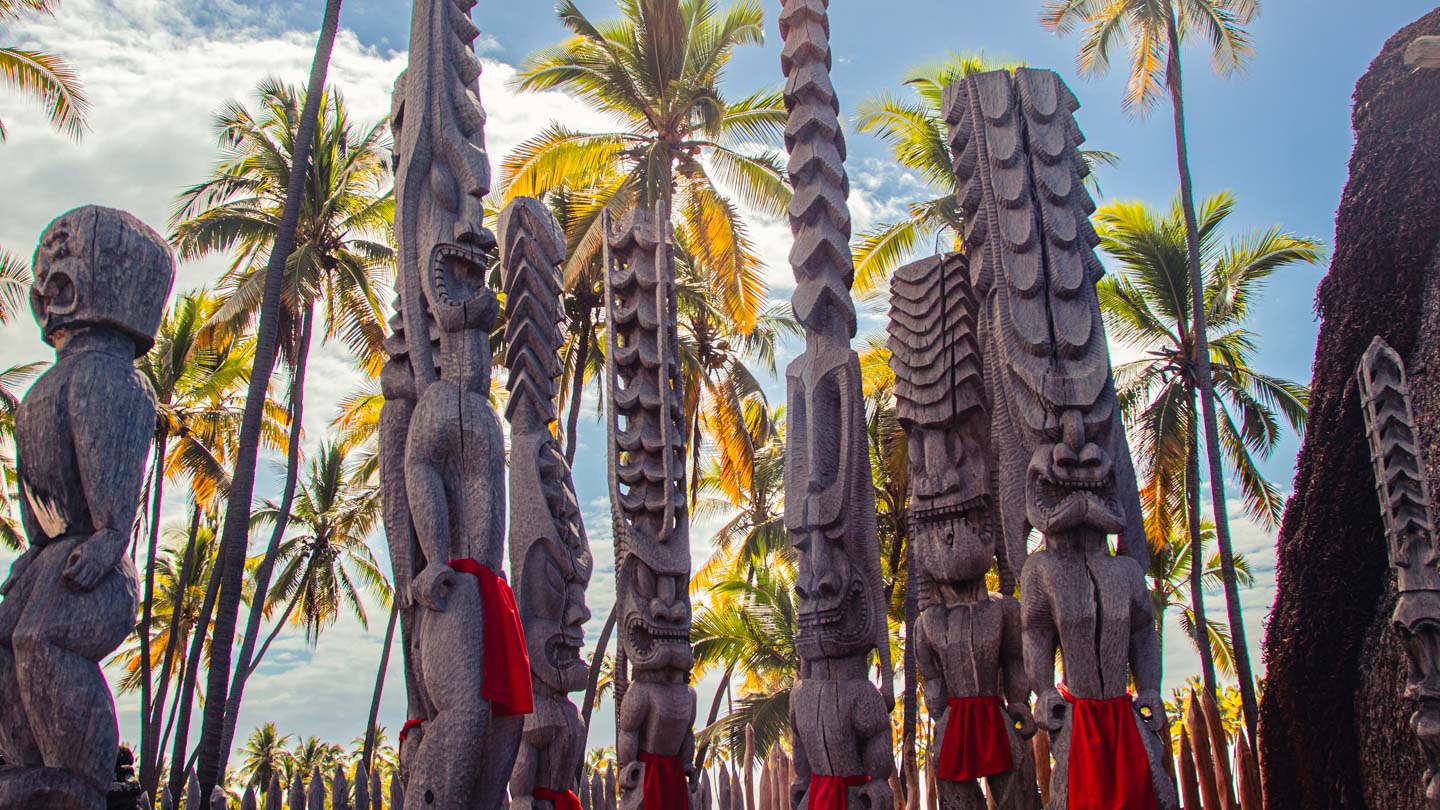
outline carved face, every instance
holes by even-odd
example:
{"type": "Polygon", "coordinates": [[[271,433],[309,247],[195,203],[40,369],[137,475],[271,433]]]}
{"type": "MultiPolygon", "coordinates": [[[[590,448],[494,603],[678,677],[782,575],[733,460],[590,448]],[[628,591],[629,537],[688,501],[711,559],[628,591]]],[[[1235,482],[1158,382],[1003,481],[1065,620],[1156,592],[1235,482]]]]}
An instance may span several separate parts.
{"type": "Polygon", "coordinates": [[[1046,534],[1086,527],[1109,535],[1124,529],[1124,514],[1116,496],[1113,460],[1105,447],[1092,440],[1080,410],[1069,410],[1061,414],[1061,436],[1059,441],[1039,444],[1032,456],[1026,476],[1026,505],[1029,521],[1039,531],[1046,534]]]}
{"type": "Polygon", "coordinates": [[[521,612],[525,619],[525,634],[533,674],[552,689],[563,693],[581,690],[587,686],[588,667],[579,654],[584,642],[584,624],[591,615],[584,598],[591,574],[588,556],[579,561],[549,539],[533,543],[527,557],[521,583],[521,612]]]}
{"type": "Polygon", "coordinates": [[[800,556],[796,588],[799,635],[797,643],[801,656],[809,660],[856,655],[874,646],[878,628],[875,623],[877,611],[871,600],[874,596],[865,576],[865,568],[848,554],[843,536],[834,536],[822,531],[815,530],[791,538],[800,556]]]}
{"type": "Polygon", "coordinates": [[[488,242],[476,237],[477,241],[463,243],[443,243],[435,246],[427,275],[427,294],[434,317],[443,332],[456,333],[467,330],[489,330],[494,328],[499,311],[498,301],[486,283],[487,251],[493,244],[493,236],[487,236],[488,242]]]}
{"type": "Polygon", "coordinates": [[[996,546],[994,533],[988,522],[989,510],[982,504],[939,519],[917,519],[913,529],[916,559],[926,576],[936,581],[949,582],[968,582],[983,578],[994,563],[996,546]]]}
{"type": "Polygon", "coordinates": [[[33,259],[33,280],[30,292],[31,309],[46,341],[54,346],[57,334],[67,329],[88,326],[108,327],[124,333],[136,343],[136,357],[144,354],[153,343],[174,276],[174,260],[162,238],[131,214],[90,205],[70,212],[53,221],[42,236],[33,259]]]}
{"type": "Polygon", "coordinates": [[[625,558],[620,571],[621,593],[626,595],[621,605],[622,641],[630,665],[637,671],[687,670],[694,664],[689,639],[691,612],[686,575],[658,573],[633,553],[625,558]]]}

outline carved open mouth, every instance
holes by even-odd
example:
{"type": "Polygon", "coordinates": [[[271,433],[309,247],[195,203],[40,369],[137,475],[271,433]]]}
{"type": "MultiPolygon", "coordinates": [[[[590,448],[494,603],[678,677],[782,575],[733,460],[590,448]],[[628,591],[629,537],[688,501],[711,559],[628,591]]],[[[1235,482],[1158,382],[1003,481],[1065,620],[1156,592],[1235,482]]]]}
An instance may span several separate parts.
{"type": "Polygon", "coordinates": [[[1120,532],[1124,527],[1123,512],[1115,497],[1112,474],[1098,479],[1086,478],[1060,481],[1032,468],[1027,482],[1028,515],[1035,528],[1042,532],[1053,532],[1086,526],[1108,533],[1120,532]]]}
{"type": "Polygon", "coordinates": [[[450,307],[461,307],[478,295],[484,287],[483,276],[485,264],[485,255],[477,249],[453,243],[444,243],[436,246],[432,254],[431,269],[437,304],[450,307]]]}
{"type": "Polygon", "coordinates": [[[637,616],[631,619],[628,625],[628,636],[634,655],[643,658],[649,658],[661,647],[669,644],[689,648],[689,625],[658,624],[637,616]]]}
{"type": "Polygon", "coordinates": [[[853,577],[848,590],[842,598],[836,600],[828,607],[811,608],[802,606],[796,619],[801,633],[808,636],[821,637],[828,642],[844,645],[857,644],[868,640],[869,630],[869,613],[864,583],[860,577],[853,577]]]}

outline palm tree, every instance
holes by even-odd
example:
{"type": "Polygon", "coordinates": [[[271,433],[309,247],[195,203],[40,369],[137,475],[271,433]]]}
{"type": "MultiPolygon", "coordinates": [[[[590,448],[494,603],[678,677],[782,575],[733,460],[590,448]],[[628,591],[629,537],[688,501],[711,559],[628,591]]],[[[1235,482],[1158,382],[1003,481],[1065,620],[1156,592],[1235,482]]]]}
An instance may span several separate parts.
{"type": "Polygon", "coordinates": [[[273,722],[269,722],[254,729],[241,750],[242,761],[240,772],[246,779],[247,783],[257,785],[261,793],[268,791],[273,775],[284,773],[293,755],[285,749],[293,735],[279,735],[273,722]]]}
{"type": "MultiPolygon", "coordinates": [[[[380,495],[378,487],[356,483],[342,447],[333,442],[322,443],[306,474],[293,506],[291,523],[296,532],[282,541],[277,558],[280,569],[262,612],[268,614],[283,604],[283,614],[253,660],[252,669],[258,666],[269,646],[288,622],[303,628],[311,643],[346,607],[367,630],[369,621],[359,595],[362,588],[378,598],[389,608],[392,588],[366,542],[366,537],[380,525],[380,495]]],[[[280,518],[281,506],[270,500],[254,514],[256,527],[272,525],[280,518]]]]}
{"type": "Polygon", "coordinates": [[[1168,90],[1172,107],[1177,163],[1180,179],[1180,205],[1184,216],[1187,267],[1189,276],[1191,322],[1193,326],[1192,356],[1206,439],[1205,446],[1218,545],[1225,574],[1228,611],[1235,642],[1248,738],[1253,751],[1256,744],[1257,702],[1240,608],[1225,494],[1224,471],[1202,275],[1201,237],[1189,161],[1185,122],[1181,44],[1187,35],[1198,34],[1210,41],[1213,70],[1224,76],[1241,70],[1254,50],[1246,27],[1258,16],[1260,0],[1046,0],[1041,24],[1064,35],[1084,26],[1077,62],[1081,73],[1100,74],[1108,71],[1112,50],[1123,40],[1131,49],[1131,66],[1124,106],[1139,115],[1148,114],[1168,90]]]}
{"type": "MultiPolygon", "coordinates": [[[[311,156],[330,57],[338,28],[341,0],[327,0],[303,107],[297,120],[288,170],[281,185],[286,189],[261,281],[256,357],[253,367],[221,545],[218,575],[224,586],[218,596],[216,633],[219,643],[213,648],[199,757],[199,774],[202,789],[211,789],[223,773],[228,753],[227,739],[233,732],[234,719],[238,714],[239,695],[232,701],[227,691],[249,526],[249,519],[263,420],[263,406],[280,345],[285,275],[297,243],[296,237],[311,170],[311,156]]],[[[171,778],[178,789],[180,773],[171,778]]],[[[242,682],[235,691],[242,692],[242,682]]]]}
{"type": "Polygon", "coordinates": [[[12,493],[18,483],[14,454],[14,418],[20,403],[20,391],[49,366],[44,362],[21,363],[0,372],[0,547],[18,551],[25,545],[25,539],[12,500],[12,493]]]}
{"type": "MultiPolygon", "coordinates": [[[[1197,356],[1211,365],[1217,394],[1215,446],[1236,477],[1247,512],[1267,526],[1277,526],[1283,502],[1277,488],[1260,474],[1257,462],[1270,456],[1279,441],[1281,417],[1297,432],[1304,431],[1309,389],[1298,383],[1267,375],[1252,366],[1257,337],[1245,328],[1250,306],[1275,271],[1294,264],[1318,262],[1324,253],[1318,241],[1285,233],[1277,226],[1226,242],[1222,227],[1236,206],[1233,194],[1222,193],[1205,200],[1199,217],[1198,246],[1205,265],[1202,295],[1212,335],[1203,339],[1192,313],[1186,218],[1181,200],[1163,214],[1136,202],[1118,202],[1105,207],[1095,216],[1104,249],[1120,264],[1119,273],[1100,282],[1098,293],[1109,333],[1128,347],[1147,353],[1143,359],[1118,366],[1114,371],[1121,407],[1132,426],[1132,445],[1141,462],[1141,492],[1151,537],[1171,537],[1178,515],[1186,515],[1191,543],[1203,550],[1200,532],[1199,421],[1195,404],[1202,377],[1197,356]]],[[[1239,581],[1217,509],[1216,533],[1225,580],[1229,619],[1242,692],[1253,692],[1238,594],[1239,581]]],[[[1192,587],[1197,641],[1205,646],[1202,587],[1192,587]]]]}
{"type": "MultiPolygon", "coordinates": [[[[1191,551],[1192,545],[1188,534],[1177,534],[1168,541],[1161,552],[1152,556],[1151,574],[1154,585],[1151,594],[1155,609],[1157,633],[1163,637],[1166,610],[1173,608],[1181,610],[1178,621],[1180,628],[1193,643],[1198,654],[1212,657],[1211,667],[1230,678],[1235,676],[1234,652],[1226,623],[1211,620],[1204,623],[1208,644],[1202,644],[1197,632],[1200,625],[1193,606],[1198,601],[1191,592],[1198,582],[1203,590],[1211,591],[1223,588],[1223,572],[1218,553],[1212,554],[1196,572],[1191,551]]],[[[1254,579],[1249,562],[1242,554],[1236,554],[1235,561],[1237,578],[1244,587],[1252,586],[1254,579]]],[[[1214,534],[1213,524],[1206,522],[1202,529],[1202,539],[1213,540],[1214,534]]]]}
{"type": "MultiPolygon", "coordinates": [[[[205,328],[220,303],[204,290],[179,297],[162,321],[154,348],[136,363],[156,394],[157,408],[153,457],[147,489],[151,498],[142,613],[138,628],[140,646],[148,649],[156,573],[154,564],[160,532],[160,517],[167,479],[188,478],[198,509],[208,509],[229,484],[222,445],[238,426],[240,415],[238,396],[247,383],[253,357],[253,341],[228,331],[205,328]]],[[[161,751],[156,746],[164,697],[154,702],[150,658],[140,657],[141,714],[141,783],[152,786],[161,751]]],[[[284,415],[271,402],[266,434],[267,444],[278,447],[277,436],[283,436],[284,415]]]]}
{"type": "Polygon", "coordinates": [[[734,102],[727,101],[720,87],[735,48],[763,42],[763,10],[756,0],[740,0],[722,12],[713,0],[621,0],[621,19],[594,24],[572,0],[560,0],[556,14],[574,36],[527,58],[515,81],[525,91],[561,89],[625,124],[620,132],[582,134],[557,123],[519,147],[503,161],[504,200],[567,189],[586,198],[582,214],[573,220],[565,277],[572,282],[600,251],[602,210],[617,217],[636,205],[665,207],[676,214],[703,264],[714,274],[708,280],[721,309],[740,332],[748,332],[756,322],[767,296],[760,265],[737,207],[720,192],[716,180],[728,185],[743,203],[778,217],[790,200],[783,167],[775,151],[750,152],[748,146],[778,144],[787,117],[778,91],[760,91],[734,102]]]}
{"type": "Polygon", "coordinates": [[[346,753],[341,745],[326,742],[312,736],[299,742],[291,753],[284,771],[285,782],[292,782],[298,778],[307,778],[316,773],[327,775],[340,763],[346,753]]]}
{"type": "MultiPolygon", "coordinates": [[[[89,103],[73,70],[62,58],[46,52],[19,48],[0,47],[0,75],[8,86],[19,91],[41,105],[50,124],[77,142],[83,134],[89,103]]],[[[0,23],[18,20],[23,10],[53,15],[58,0],[0,0],[0,23]]],[[[4,124],[0,121],[0,142],[4,141],[7,134],[4,124]]]]}
{"type": "Polygon", "coordinates": [[[795,644],[797,631],[796,608],[793,601],[794,565],[782,554],[772,554],[750,570],[734,570],[710,584],[695,614],[691,635],[697,679],[712,668],[721,667],[728,673],[738,672],[744,675],[734,708],[702,731],[700,743],[734,753],[743,752],[746,728],[754,728],[755,750],[763,753],[789,732],[789,694],[798,676],[800,660],[795,644]]]}
{"type": "MultiPolygon", "coordinates": [[[[906,98],[886,92],[866,99],[858,106],[855,118],[856,130],[872,134],[889,147],[896,162],[918,175],[932,191],[926,200],[910,203],[907,218],[895,222],[878,224],[858,237],[854,249],[856,269],[855,290],[860,295],[880,288],[896,268],[915,253],[943,240],[949,250],[961,250],[964,222],[956,200],[961,182],[954,170],[942,101],[945,89],[955,82],[977,73],[1021,67],[1020,63],[987,61],[982,53],[950,54],[943,61],[914,68],[907,73],[903,83],[912,93],[906,98]]],[[[1108,152],[1089,150],[1082,154],[1092,166],[1116,164],[1116,156],[1108,152]]]]}

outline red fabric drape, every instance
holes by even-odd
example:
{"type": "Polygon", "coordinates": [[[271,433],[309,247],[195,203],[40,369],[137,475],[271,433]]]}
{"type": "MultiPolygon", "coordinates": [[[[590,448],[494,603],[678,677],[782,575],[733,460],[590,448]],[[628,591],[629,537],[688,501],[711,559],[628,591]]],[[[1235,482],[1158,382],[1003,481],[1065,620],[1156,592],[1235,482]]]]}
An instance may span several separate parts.
{"type": "Polygon", "coordinates": [[[581,805],[579,799],[573,791],[561,792],[538,786],[533,789],[532,796],[538,800],[551,802],[555,810],[581,810],[581,805]]]}
{"type": "Polygon", "coordinates": [[[1005,726],[1006,722],[1003,700],[997,696],[950,698],[944,739],[937,765],[937,777],[949,781],[968,781],[1008,771],[1014,767],[1009,738],[1005,726]]]}
{"type": "Polygon", "coordinates": [[[641,751],[638,760],[645,766],[642,786],[643,810],[689,810],[688,793],[688,784],[684,771],[684,764],[679,756],[664,756],[641,751]]]}
{"type": "Polygon", "coordinates": [[[487,567],[470,558],[450,560],[449,565],[455,571],[474,576],[478,582],[482,601],[485,669],[481,696],[492,703],[493,712],[497,715],[524,715],[534,712],[528,653],[513,593],[508,583],[487,567]]]}
{"type": "Polygon", "coordinates": [[[807,810],[847,810],[847,788],[860,787],[871,781],[869,775],[849,776],[830,776],[811,774],[807,791],[807,810]]]}
{"type": "Polygon", "coordinates": [[[1134,716],[1131,697],[1127,695],[1107,700],[1077,699],[1061,686],[1061,693],[1073,705],[1068,763],[1068,806],[1070,810],[1157,810],[1148,760],[1134,716]]]}
{"type": "Polygon", "coordinates": [[[399,741],[402,745],[406,740],[409,733],[412,729],[417,728],[427,721],[424,717],[419,719],[408,719],[403,725],[399,735],[399,741]]]}

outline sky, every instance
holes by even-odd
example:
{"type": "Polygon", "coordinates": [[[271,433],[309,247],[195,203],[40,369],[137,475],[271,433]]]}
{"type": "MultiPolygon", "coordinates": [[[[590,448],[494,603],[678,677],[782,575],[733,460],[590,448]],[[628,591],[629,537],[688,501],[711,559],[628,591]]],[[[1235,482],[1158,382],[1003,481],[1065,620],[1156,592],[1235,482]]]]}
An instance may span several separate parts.
{"type": "MultiPolygon", "coordinates": [[[[253,88],[267,75],[304,83],[323,3],[288,0],[62,0],[58,15],[0,27],[0,43],[57,51],[74,65],[94,104],[89,130],[79,145],[56,134],[16,94],[0,89],[0,114],[10,133],[0,148],[0,247],[27,256],[48,221],[74,206],[95,203],[125,208],[164,232],[176,192],[203,179],[216,154],[210,119],[227,99],[253,100],[253,88]]],[[[1191,160],[1199,196],[1234,189],[1240,204],[1229,224],[1236,234],[1272,225],[1329,242],[1351,147],[1350,97],[1355,82],[1391,33],[1432,8],[1422,0],[1383,0],[1366,4],[1362,14],[1347,0],[1267,0],[1253,30],[1258,53],[1243,76],[1215,77],[1199,47],[1185,49],[1191,160]]],[[[1092,147],[1118,153],[1121,163],[1098,174],[1106,200],[1131,199],[1166,206],[1178,188],[1169,107],[1141,121],[1122,112],[1123,71],[1100,79],[1078,77],[1073,68],[1075,41],[1047,33],[1036,22],[1041,0],[834,0],[832,15],[834,75],[844,113],[878,92],[898,92],[907,69],[969,50],[1060,71],[1083,104],[1078,117],[1092,147]]],[[[301,633],[283,633],[247,690],[237,738],[262,722],[274,721],[283,733],[347,742],[363,731],[384,632],[384,610],[371,603],[368,629],[345,617],[309,646],[301,633]]],[[[481,0],[475,10],[485,71],[481,83],[492,163],[554,119],[578,130],[609,129],[606,119],[557,93],[520,95],[507,84],[526,55],[566,36],[545,0],[481,0]]],[[[399,0],[348,0],[329,78],[345,94],[355,121],[370,122],[388,114],[390,89],[406,58],[410,4],[399,0]]],[[[1254,311],[1261,370],[1308,382],[1317,328],[1311,304],[1324,268],[1303,266],[1281,272],[1254,311]]],[[[593,640],[615,593],[601,428],[588,417],[582,430],[575,476],[598,566],[589,599],[596,616],[587,629],[593,640]]],[[[856,232],[902,215],[906,204],[927,194],[922,181],[894,165],[879,142],[851,133],[850,159],[856,232]]],[[[1263,623],[1274,598],[1274,532],[1245,518],[1231,509],[1236,550],[1249,558],[1258,582],[1241,595],[1252,656],[1257,668],[1263,623]]],[[[306,447],[318,444],[341,398],[358,386],[361,377],[340,346],[316,346],[307,383],[306,447]]],[[[733,98],[779,84],[777,0],[764,0],[767,43],[738,51],[724,86],[733,98]]],[[[785,223],[752,214],[752,230],[776,298],[785,299],[793,285],[786,262],[790,238],[785,223]]],[[[33,323],[25,319],[0,328],[0,367],[50,357],[33,323]]],[[[1171,621],[1164,638],[1167,690],[1198,670],[1198,661],[1171,621]]],[[[1288,434],[1262,469],[1288,492],[1299,439],[1288,434]]],[[[176,291],[214,283],[226,261],[215,258],[181,265],[176,291]]],[[[403,720],[403,683],[394,668],[387,681],[380,722],[395,731],[403,720]]],[[[123,737],[137,738],[135,696],[118,697],[123,737]]],[[[614,733],[609,710],[601,705],[591,745],[608,744],[614,733]]],[[[258,497],[277,496],[276,459],[267,459],[258,497]]],[[[614,0],[580,0],[581,9],[599,19],[614,15],[614,0]]],[[[181,520],[184,493],[171,495],[163,508],[166,521],[181,520]]],[[[883,314],[876,308],[864,314],[861,332],[883,330],[883,314]]],[[[707,525],[692,531],[695,559],[706,557],[707,525]]],[[[699,684],[703,715],[715,690],[713,675],[699,684]]],[[[1224,611],[1217,592],[1206,599],[1212,616],[1224,611]]],[[[372,546],[386,560],[379,536],[372,546]]]]}

